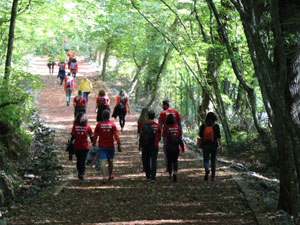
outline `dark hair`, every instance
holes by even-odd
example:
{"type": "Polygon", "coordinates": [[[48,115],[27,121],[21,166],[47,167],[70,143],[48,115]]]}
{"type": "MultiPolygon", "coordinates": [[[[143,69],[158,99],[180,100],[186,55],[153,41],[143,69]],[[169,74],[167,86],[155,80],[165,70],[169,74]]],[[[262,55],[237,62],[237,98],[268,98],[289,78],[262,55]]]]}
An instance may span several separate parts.
{"type": "Polygon", "coordinates": [[[171,125],[175,124],[176,121],[175,120],[173,114],[168,114],[166,118],[166,125],[171,125]]]}
{"type": "Polygon", "coordinates": [[[76,64],[77,61],[75,57],[74,59],[73,57],[72,62],[75,62],[76,64]]]}
{"type": "Polygon", "coordinates": [[[98,94],[98,96],[105,96],[106,94],[105,90],[101,89],[98,94]]]}
{"type": "Polygon", "coordinates": [[[162,104],[168,107],[170,106],[169,101],[170,100],[165,100],[161,103],[164,103],[162,104]]]}
{"type": "Polygon", "coordinates": [[[83,94],[82,90],[79,90],[78,92],[78,96],[82,97],[83,95],[83,94]]]}
{"type": "Polygon", "coordinates": [[[69,73],[66,75],[71,76],[71,72],[67,72],[69,73]]]}
{"type": "Polygon", "coordinates": [[[151,110],[151,111],[148,112],[148,117],[151,121],[152,120],[155,118],[155,112],[151,110]]]}
{"type": "Polygon", "coordinates": [[[140,124],[144,123],[148,121],[148,112],[149,112],[147,107],[144,107],[141,112],[140,117],[139,117],[137,122],[140,124]]]}
{"type": "Polygon", "coordinates": [[[78,114],[77,115],[74,121],[74,124],[77,124],[86,126],[88,122],[87,117],[85,113],[82,112],[78,114]]]}
{"type": "Polygon", "coordinates": [[[104,110],[102,113],[103,120],[104,119],[109,119],[110,115],[110,111],[108,110],[104,110]]]}
{"type": "Polygon", "coordinates": [[[206,116],[205,123],[206,123],[210,125],[210,124],[214,124],[216,120],[217,121],[218,120],[216,116],[213,112],[209,112],[206,116]]]}

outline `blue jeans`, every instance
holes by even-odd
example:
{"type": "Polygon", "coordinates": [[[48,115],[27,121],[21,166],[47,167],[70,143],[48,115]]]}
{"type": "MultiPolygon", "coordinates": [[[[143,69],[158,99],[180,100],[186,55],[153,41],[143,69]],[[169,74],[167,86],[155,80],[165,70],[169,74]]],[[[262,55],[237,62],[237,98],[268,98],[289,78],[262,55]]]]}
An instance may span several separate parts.
{"type": "Polygon", "coordinates": [[[203,157],[205,172],[208,173],[209,173],[209,158],[211,161],[211,165],[212,177],[216,176],[215,175],[216,169],[216,160],[217,150],[217,146],[213,144],[208,144],[203,147],[203,157]]]}
{"type": "Polygon", "coordinates": [[[90,92],[83,92],[83,96],[86,100],[86,105],[88,105],[88,94],[89,96],[90,92]]]}
{"type": "Polygon", "coordinates": [[[67,88],[66,91],[66,99],[68,104],[70,104],[71,100],[72,88],[67,88]]]}

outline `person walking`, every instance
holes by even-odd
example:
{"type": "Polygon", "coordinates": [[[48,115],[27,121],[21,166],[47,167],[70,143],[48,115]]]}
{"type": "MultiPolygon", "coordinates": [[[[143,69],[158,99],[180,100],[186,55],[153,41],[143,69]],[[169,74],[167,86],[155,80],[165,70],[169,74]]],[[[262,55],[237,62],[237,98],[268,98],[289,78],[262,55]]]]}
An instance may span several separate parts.
{"type": "Polygon", "coordinates": [[[78,94],[76,97],[75,96],[73,101],[74,111],[74,116],[76,119],[77,114],[80,113],[86,113],[86,100],[83,96],[83,92],[80,90],[79,89],[78,94]]]}
{"type": "Polygon", "coordinates": [[[59,64],[58,62],[59,71],[58,72],[58,76],[56,77],[60,78],[60,85],[62,85],[64,80],[66,76],[66,72],[65,67],[66,69],[66,64],[62,59],[59,64]]]}
{"type": "Polygon", "coordinates": [[[218,150],[218,146],[220,146],[220,153],[222,153],[223,149],[221,141],[220,129],[219,125],[214,122],[218,121],[216,116],[213,112],[209,112],[206,116],[205,122],[201,125],[199,133],[199,136],[201,140],[201,146],[203,150],[203,159],[205,171],[204,181],[208,181],[208,177],[210,173],[209,166],[209,158],[211,161],[211,181],[215,181],[216,167],[216,158],[218,150]]]}
{"type": "Polygon", "coordinates": [[[145,172],[147,180],[151,180],[152,184],[156,182],[157,156],[158,156],[159,145],[159,142],[161,138],[161,133],[162,129],[160,125],[154,121],[155,115],[154,111],[149,111],[148,113],[148,117],[149,121],[142,124],[141,127],[140,144],[142,148],[142,159],[145,172]]]}
{"type": "Polygon", "coordinates": [[[85,165],[86,158],[89,150],[88,136],[90,137],[90,141],[93,142],[93,133],[91,128],[89,124],[85,113],[79,113],[74,121],[71,133],[71,138],[70,142],[73,143],[74,140],[74,152],[76,156],[77,160],[76,165],[77,166],[78,178],[80,181],[84,181],[85,165]]]}
{"type": "Polygon", "coordinates": [[[86,76],[85,74],[82,80],[81,79],[78,89],[79,91],[80,89],[83,93],[83,97],[85,97],[86,101],[86,107],[88,104],[88,96],[92,90],[93,88],[92,84],[89,79],[86,78],[86,76]]]}
{"type": "Polygon", "coordinates": [[[119,94],[116,98],[116,106],[118,109],[119,121],[121,129],[121,132],[123,132],[125,124],[125,119],[127,112],[130,113],[129,100],[128,96],[125,90],[122,89],[119,93],[119,94]]]}
{"type": "Polygon", "coordinates": [[[78,64],[76,58],[73,58],[71,61],[69,68],[71,73],[74,78],[76,78],[76,74],[78,71],[78,64]]]}
{"type": "Polygon", "coordinates": [[[64,89],[66,93],[67,106],[70,106],[72,92],[74,88],[74,81],[73,77],[72,77],[70,72],[69,71],[68,76],[65,77],[64,82],[64,89]]]}
{"type": "Polygon", "coordinates": [[[76,56],[76,55],[75,51],[71,50],[70,51],[69,50],[67,54],[68,60],[68,69],[70,69],[70,65],[72,61],[76,56]]]}
{"type": "Polygon", "coordinates": [[[148,113],[149,111],[147,107],[143,108],[139,117],[137,121],[137,140],[136,144],[138,147],[139,152],[141,152],[142,149],[140,143],[139,139],[140,139],[141,128],[143,125],[145,123],[149,121],[148,113]]]}
{"type": "Polygon", "coordinates": [[[118,147],[118,151],[121,152],[121,144],[118,132],[116,126],[113,122],[109,121],[110,113],[108,110],[104,110],[102,116],[104,121],[97,123],[96,127],[94,131],[93,146],[95,147],[98,139],[98,147],[99,157],[101,161],[101,169],[103,177],[102,182],[104,184],[109,180],[110,180],[114,179],[113,170],[113,161],[115,153],[115,149],[114,140],[116,140],[118,147]],[[108,172],[107,174],[106,165],[106,160],[108,163],[108,172]]]}
{"type": "Polygon", "coordinates": [[[105,90],[101,89],[98,94],[98,96],[96,100],[96,104],[97,118],[96,117],[97,122],[101,122],[103,121],[103,117],[102,115],[104,110],[108,110],[110,113],[110,109],[109,107],[110,103],[110,99],[109,98],[106,94],[105,90]]]}
{"type": "Polygon", "coordinates": [[[177,125],[174,117],[173,114],[169,114],[166,118],[165,125],[163,129],[163,143],[164,141],[163,147],[167,157],[167,168],[169,175],[169,180],[173,179],[174,182],[178,181],[177,180],[178,163],[179,151],[179,144],[181,148],[184,153],[185,149],[184,145],[182,141],[182,133],[180,127],[177,125]]]}
{"type": "Polygon", "coordinates": [[[53,75],[54,71],[55,62],[55,58],[53,54],[49,54],[51,55],[48,55],[48,61],[47,65],[49,70],[49,75],[53,75]]]}

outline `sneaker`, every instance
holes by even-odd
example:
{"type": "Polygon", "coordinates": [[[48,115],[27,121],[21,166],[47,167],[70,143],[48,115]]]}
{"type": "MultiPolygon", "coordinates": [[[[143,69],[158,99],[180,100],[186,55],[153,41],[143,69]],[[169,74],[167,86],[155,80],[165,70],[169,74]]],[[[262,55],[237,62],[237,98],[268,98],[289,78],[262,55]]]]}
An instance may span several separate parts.
{"type": "Polygon", "coordinates": [[[115,176],[114,175],[113,173],[108,179],[109,180],[113,180],[115,176]]]}
{"type": "Polygon", "coordinates": [[[211,176],[211,181],[214,182],[215,182],[216,179],[215,176],[211,176]]]}
{"type": "Polygon", "coordinates": [[[151,181],[150,177],[145,177],[146,182],[147,181],[151,181]]]}
{"type": "Polygon", "coordinates": [[[204,180],[207,181],[208,181],[208,176],[210,172],[211,171],[206,171],[205,173],[204,180]]]}
{"type": "Polygon", "coordinates": [[[78,177],[80,182],[83,182],[84,180],[84,179],[83,175],[79,175],[78,177]]]}
{"type": "Polygon", "coordinates": [[[173,174],[173,181],[176,182],[177,182],[177,175],[175,174],[173,174]]]}
{"type": "Polygon", "coordinates": [[[155,179],[151,179],[151,183],[156,183],[156,180],[155,179]]]}

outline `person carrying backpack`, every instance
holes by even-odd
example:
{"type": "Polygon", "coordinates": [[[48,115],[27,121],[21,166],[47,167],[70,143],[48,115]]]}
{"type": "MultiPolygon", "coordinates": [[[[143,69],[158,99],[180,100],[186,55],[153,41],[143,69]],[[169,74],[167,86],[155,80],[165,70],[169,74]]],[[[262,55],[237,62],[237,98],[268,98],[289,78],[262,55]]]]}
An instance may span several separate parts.
{"type": "Polygon", "coordinates": [[[58,62],[58,69],[59,67],[58,76],[56,77],[60,78],[60,85],[62,85],[64,80],[66,76],[66,72],[65,70],[66,64],[62,59],[59,64],[58,62]]]}
{"type": "Polygon", "coordinates": [[[92,90],[93,88],[92,84],[89,79],[86,78],[86,75],[84,75],[84,77],[80,82],[78,89],[78,90],[82,90],[83,94],[84,98],[85,96],[86,102],[86,107],[88,104],[88,96],[92,90]]]}
{"type": "Polygon", "coordinates": [[[216,158],[218,147],[219,144],[220,148],[220,152],[221,154],[223,150],[221,140],[220,130],[219,125],[214,122],[218,121],[216,116],[213,112],[209,112],[206,116],[205,123],[202,124],[200,128],[199,136],[201,140],[201,146],[203,150],[203,160],[204,164],[205,172],[204,180],[207,181],[208,180],[208,176],[210,172],[209,167],[209,158],[211,161],[211,180],[215,182],[216,164],[216,158]]]}
{"type": "Polygon", "coordinates": [[[113,161],[115,152],[114,141],[114,139],[117,143],[118,147],[118,151],[121,152],[121,144],[118,132],[116,126],[113,122],[109,121],[110,113],[108,110],[104,110],[102,116],[104,121],[97,123],[96,127],[94,131],[93,146],[95,147],[98,139],[98,149],[99,155],[101,162],[101,169],[103,177],[102,182],[104,184],[109,180],[110,180],[114,179],[113,170],[113,161]],[[106,168],[106,161],[108,161],[108,175],[107,177],[106,168]]]}
{"type": "Polygon", "coordinates": [[[147,122],[148,122],[149,119],[148,114],[149,111],[147,107],[144,107],[142,110],[140,115],[137,121],[137,142],[136,144],[138,147],[139,152],[141,152],[142,149],[140,144],[139,142],[141,130],[142,125],[147,122]]]}
{"type": "Polygon", "coordinates": [[[71,73],[74,78],[76,78],[76,74],[78,71],[78,64],[76,60],[76,58],[73,58],[71,61],[69,68],[71,73]]]}
{"type": "Polygon", "coordinates": [[[55,59],[53,54],[49,54],[51,55],[48,55],[48,61],[47,65],[49,69],[49,75],[53,75],[55,63],[55,59]]]}
{"type": "Polygon", "coordinates": [[[88,136],[90,137],[91,142],[93,142],[93,133],[91,128],[89,124],[85,113],[79,113],[74,121],[74,122],[71,133],[71,139],[70,141],[72,144],[75,139],[74,146],[74,150],[77,160],[76,166],[77,164],[78,178],[81,182],[82,181],[84,180],[85,164],[86,159],[88,151],[89,151],[88,136]]]}
{"type": "Polygon", "coordinates": [[[97,118],[96,117],[97,122],[102,122],[103,120],[103,119],[102,115],[104,110],[106,110],[110,111],[109,104],[110,106],[110,100],[108,96],[107,96],[105,91],[104,90],[100,90],[98,94],[98,96],[96,100],[96,104],[97,118]]]}
{"type": "Polygon", "coordinates": [[[121,129],[121,132],[123,132],[125,124],[125,118],[128,111],[130,113],[129,101],[127,93],[122,89],[119,93],[119,94],[116,98],[116,104],[115,108],[119,117],[119,121],[121,129]]]}
{"type": "Polygon", "coordinates": [[[83,94],[81,90],[78,91],[78,96],[75,97],[73,101],[74,111],[74,116],[76,119],[77,114],[82,113],[86,113],[86,100],[83,96],[83,94]]]}
{"type": "Polygon", "coordinates": [[[157,161],[159,142],[161,138],[161,133],[162,129],[159,123],[154,122],[155,114],[153,111],[149,111],[148,114],[149,121],[144,123],[141,125],[140,140],[140,145],[142,149],[142,156],[143,166],[145,171],[146,177],[147,180],[151,180],[152,184],[156,182],[156,175],[157,161]]]}
{"type": "Polygon", "coordinates": [[[76,56],[76,54],[73,50],[69,50],[71,51],[68,51],[67,55],[69,60],[68,61],[68,69],[70,69],[70,65],[72,61],[76,56]]]}
{"type": "MultiPolygon", "coordinates": [[[[159,119],[158,118],[159,123],[162,127],[163,128],[166,122],[166,119],[169,114],[172,114],[175,120],[175,122],[180,128],[182,133],[182,128],[181,119],[182,121],[180,114],[179,115],[178,111],[170,109],[170,104],[168,100],[163,100],[162,103],[163,110],[160,114],[159,119]]],[[[166,152],[164,152],[165,156],[165,163],[166,169],[168,172],[168,164],[167,159],[166,152]]]]}
{"type": "Polygon", "coordinates": [[[68,76],[65,77],[64,82],[64,89],[66,93],[67,106],[70,106],[72,92],[74,88],[74,81],[73,77],[72,77],[70,72],[69,71],[68,76]]]}
{"type": "Polygon", "coordinates": [[[182,133],[180,127],[177,125],[175,120],[173,114],[169,114],[166,118],[165,125],[163,129],[163,139],[164,143],[163,147],[167,157],[167,168],[169,175],[169,180],[173,179],[174,182],[178,181],[177,180],[178,163],[179,151],[179,145],[184,153],[185,149],[184,145],[182,141],[182,133]]]}

